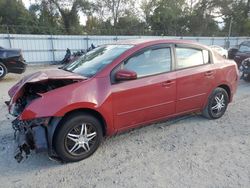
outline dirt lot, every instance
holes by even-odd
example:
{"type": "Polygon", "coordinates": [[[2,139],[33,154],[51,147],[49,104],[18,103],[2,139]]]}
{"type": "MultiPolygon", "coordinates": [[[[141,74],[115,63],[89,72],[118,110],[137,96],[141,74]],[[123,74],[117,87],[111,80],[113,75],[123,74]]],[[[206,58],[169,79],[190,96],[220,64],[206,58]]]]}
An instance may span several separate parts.
{"type": "MultiPolygon", "coordinates": [[[[233,103],[229,105],[227,113],[219,120],[210,121],[199,116],[191,116],[176,122],[170,121],[138,129],[106,139],[101,146],[93,156],[81,162],[68,164],[62,164],[49,160],[46,154],[33,154],[26,160],[19,165],[13,158],[14,147],[13,146],[13,131],[10,123],[12,118],[8,116],[7,109],[3,102],[8,99],[7,91],[13,84],[23,76],[10,74],[4,80],[0,81],[0,187],[109,187],[145,187],[195,187],[199,188],[204,187],[214,188],[229,187],[250,187],[250,84],[240,81],[238,91],[233,103]]],[[[29,67],[25,75],[38,70],[51,68],[49,67],[39,67],[29,67]]]]}

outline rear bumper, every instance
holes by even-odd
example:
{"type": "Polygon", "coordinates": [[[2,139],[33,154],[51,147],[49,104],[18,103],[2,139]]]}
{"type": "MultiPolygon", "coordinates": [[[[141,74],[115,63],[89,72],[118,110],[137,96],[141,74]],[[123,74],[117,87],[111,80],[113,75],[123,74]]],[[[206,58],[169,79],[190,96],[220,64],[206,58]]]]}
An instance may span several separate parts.
{"type": "Polygon", "coordinates": [[[12,73],[21,74],[25,72],[27,65],[24,61],[21,61],[17,63],[17,66],[12,67],[8,67],[8,73],[12,73]]]}

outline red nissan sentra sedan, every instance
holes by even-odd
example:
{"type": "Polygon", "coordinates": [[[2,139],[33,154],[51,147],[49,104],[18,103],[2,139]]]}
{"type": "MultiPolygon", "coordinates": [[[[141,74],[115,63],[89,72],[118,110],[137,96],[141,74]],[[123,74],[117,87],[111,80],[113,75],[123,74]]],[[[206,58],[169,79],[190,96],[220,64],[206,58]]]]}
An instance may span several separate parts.
{"type": "Polygon", "coordinates": [[[13,122],[13,129],[18,133],[19,151],[15,157],[19,161],[32,150],[41,151],[48,151],[49,157],[56,157],[63,161],[70,162],[78,161],[87,158],[96,151],[104,136],[110,136],[118,132],[172,117],[193,112],[200,112],[209,119],[216,119],[223,116],[236,91],[238,79],[238,72],[237,65],[232,61],[217,56],[208,47],[198,44],[180,40],[132,40],[98,47],[67,66],[62,70],[54,70],[35,73],[25,77],[9,90],[11,100],[7,102],[11,114],[17,118],[13,122]]]}

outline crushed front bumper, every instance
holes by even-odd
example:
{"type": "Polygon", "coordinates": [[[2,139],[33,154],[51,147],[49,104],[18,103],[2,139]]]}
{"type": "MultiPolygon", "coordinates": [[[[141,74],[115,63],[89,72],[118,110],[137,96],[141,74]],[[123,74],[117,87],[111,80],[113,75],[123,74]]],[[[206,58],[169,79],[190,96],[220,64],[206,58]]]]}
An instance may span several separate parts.
{"type": "Polygon", "coordinates": [[[14,136],[16,141],[17,147],[15,155],[15,160],[16,158],[17,162],[21,162],[24,158],[26,158],[30,155],[31,151],[32,150],[33,150],[37,153],[42,152],[48,152],[48,153],[51,158],[55,158],[57,157],[53,149],[53,145],[52,143],[53,139],[53,135],[55,131],[55,129],[61,118],[41,118],[33,120],[26,121],[22,121],[17,118],[12,122],[12,126],[15,132],[14,136]]]}

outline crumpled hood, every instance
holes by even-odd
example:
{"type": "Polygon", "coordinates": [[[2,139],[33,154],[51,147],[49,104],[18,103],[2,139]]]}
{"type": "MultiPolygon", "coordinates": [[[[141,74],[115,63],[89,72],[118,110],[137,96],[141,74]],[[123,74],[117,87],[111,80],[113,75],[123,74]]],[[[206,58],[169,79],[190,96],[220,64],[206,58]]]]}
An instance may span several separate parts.
{"type": "Polygon", "coordinates": [[[9,96],[11,97],[13,103],[22,93],[22,90],[27,83],[33,83],[40,82],[48,80],[86,80],[87,78],[77,74],[58,69],[54,69],[56,70],[41,71],[28,75],[23,78],[8,91],[9,96]]]}

